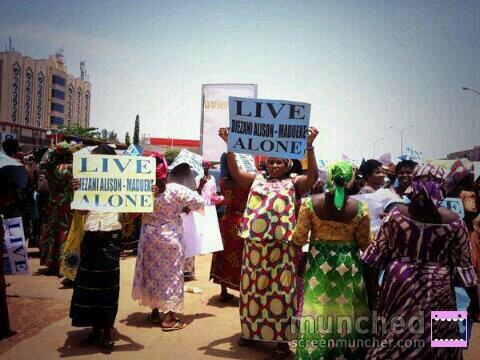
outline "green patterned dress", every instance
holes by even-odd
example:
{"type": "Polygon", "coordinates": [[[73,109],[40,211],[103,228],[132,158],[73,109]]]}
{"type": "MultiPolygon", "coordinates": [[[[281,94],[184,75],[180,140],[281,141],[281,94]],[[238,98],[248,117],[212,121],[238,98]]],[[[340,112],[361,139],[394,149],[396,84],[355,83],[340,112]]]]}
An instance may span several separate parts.
{"type": "Polygon", "coordinates": [[[322,220],[317,217],[313,208],[311,198],[307,198],[301,207],[296,229],[292,239],[298,246],[307,243],[310,231],[311,237],[304,278],[304,305],[297,343],[296,359],[362,359],[368,349],[355,342],[359,339],[368,339],[370,328],[367,316],[370,314],[368,304],[362,265],[359,254],[359,249],[366,249],[370,240],[370,221],[367,205],[360,203],[357,216],[349,223],[322,220]],[[368,333],[362,336],[355,327],[356,322],[361,325],[361,331],[368,328],[368,333]]]}

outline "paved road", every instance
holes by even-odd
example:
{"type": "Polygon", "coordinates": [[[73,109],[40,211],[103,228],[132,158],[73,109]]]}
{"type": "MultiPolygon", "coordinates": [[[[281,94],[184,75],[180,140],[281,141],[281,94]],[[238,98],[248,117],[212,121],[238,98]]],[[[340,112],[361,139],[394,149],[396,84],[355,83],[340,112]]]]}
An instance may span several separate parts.
{"type": "MultiPolygon", "coordinates": [[[[188,284],[204,289],[202,294],[187,293],[185,301],[185,320],[189,324],[184,330],[168,333],[162,332],[160,328],[153,326],[147,320],[149,309],[138,305],[130,296],[131,287],[135,262],[135,258],[128,258],[121,261],[121,288],[119,312],[117,318],[116,327],[118,334],[114,352],[109,357],[115,359],[140,358],[147,359],[268,359],[273,346],[263,344],[250,348],[240,348],[236,345],[239,335],[238,299],[230,304],[222,304],[218,302],[219,287],[208,281],[211,256],[199,256],[197,260],[197,280],[188,284]]],[[[18,333],[14,336],[0,342],[0,358],[5,359],[54,359],[59,357],[77,359],[96,359],[106,358],[97,347],[83,349],[77,346],[82,337],[86,335],[88,330],[71,327],[68,312],[71,290],[63,289],[58,278],[38,275],[38,259],[32,259],[33,276],[11,277],[6,278],[12,285],[7,289],[12,326],[18,333]]],[[[466,359],[480,359],[480,326],[476,325],[474,331],[475,344],[466,355],[466,359]]]]}

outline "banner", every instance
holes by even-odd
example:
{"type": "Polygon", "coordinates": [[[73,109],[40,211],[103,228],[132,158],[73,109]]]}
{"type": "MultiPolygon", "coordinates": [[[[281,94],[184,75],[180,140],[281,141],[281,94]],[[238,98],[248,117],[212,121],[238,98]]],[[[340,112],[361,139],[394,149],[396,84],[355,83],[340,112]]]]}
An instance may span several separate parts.
{"type": "Polygon", "coordinates": [[[229,97],[229,106],[230,128],[228,139],[228,150],[237,153],[243,153],[301,160],[304,156],[309,128],[310,104],[283,100],[252,99],[235,97],[229,97]]]}
{"type": "Polygon", "coordinates": [[[185,149],[182,149],[171,165],[169,167],[170,170],[183,163],[188,164],[192,169],[194,171],[199,175],[203,176],[204,174],[202,163],[203,160],[201,156],[195,153],[189,151],[185,149]]]}
{"type": "Polygon", "coordinates": [[[124,155],[131,156],[140,156],[142,155],[144,150],[141,146],[133,144],[131,144],[125,152],[124,155]]]}
{"type": "Polygon", "coordinates": [[[74,194],[74,199],[71,205],[71,209],[96,211],[101,212],[114,212],[137,213],[152,212],[154,203],[152,188],[155,183],[155,158],[149,157],[139,157],[83,154],[79,156],[75,153],[73,163],[73,177],[80,181],[80,187],[74,194]]]}
{"type": "Polygon", "coordinates": [[[4,219],[3,223],[5,234],[3,245],[3,268],[4,274],[19,275],[29,274],[29,268],[27,246],[21,217],[15,217],[17,218],[4,219]]]}
{"type": "Polygon", "coordinates": [[[244,172],[256,172],[255,160],[254,160],[253,156],[246,154],[235,153],[237,164],[240,170],[244,172]]]}
{"type": "Polygon", "coordinates": [[[228,127],[229,122],[228,101],[228,96],[235,96],[249,98],[256,98],[257,94],[257,85],[253,84],[206,84],[202,86],[202,107],[200,136],[201,144],[201,153],[204,159],[212,161],[219,161],[222,153],[226,152],[227,148],[224,142],[219,139],[218,134],[219,127],[228,127]]]}
{"type": "Polygon", "coordinates": [[[223,244],[219,228],[217,215],[215,206],[205,206],[204,211],[202,212],[192,211],[188,214],[182,214],[184,234],[186,249],[185,258],[188,258],[197,255],[210,253],[223,250],[223,244]]]}
{"type": "Polygon", "coordinates": [[[462,219],[464,219],[465,215],[464,207],[463,202],[461,199],[457,198],[453,198],[447,197],[440,204],[440,206],[448,209],[456,213],[462,219]]]}

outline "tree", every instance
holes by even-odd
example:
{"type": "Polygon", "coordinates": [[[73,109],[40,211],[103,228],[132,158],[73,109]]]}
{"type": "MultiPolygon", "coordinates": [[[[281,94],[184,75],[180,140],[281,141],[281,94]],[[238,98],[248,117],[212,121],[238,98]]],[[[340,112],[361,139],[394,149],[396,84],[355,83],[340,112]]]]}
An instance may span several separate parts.
{"type": "Polygon", "coordinates": [[[140,123],[139,116],[138,114],[136,115],[135,124],[133,138],[133,144],[135,145],[139,145],[140,140],[139,135],[140,137],[140,123]]]}
{"type": "Polygon", "coordinates": [[[125,144],[128,148],[131,145],[130,140],[130,136],[128,131],[125,136],[125,144]]]}
{"type": "Polygon", "coordinates": [[[108,130],[106,129],[102,129],[101,132],[101,139],[105,141],[108,139],[108,130]]]}
{"type": "Polygon", "coordinates": [[[108,141],[117,142],[118,142],[118,137],[116,132],[114,131],[110,131],[108,134],[108,141]]]}
{"type": "Polygon", "coordinates": [[[181,150],[179,149],[168,149],[164,154],[165,157],[169,165],[172,163],[179,154],[181,150]]]}

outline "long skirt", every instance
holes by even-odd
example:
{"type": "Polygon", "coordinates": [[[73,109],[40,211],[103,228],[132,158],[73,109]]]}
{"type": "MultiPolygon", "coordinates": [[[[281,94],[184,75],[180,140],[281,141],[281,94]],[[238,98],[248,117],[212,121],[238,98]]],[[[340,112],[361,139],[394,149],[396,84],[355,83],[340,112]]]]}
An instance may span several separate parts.
{"type": "Polygon", "coordinates": [[[211,267],[210,278],[214,283],[222,285],[233,290],[239,290],[240,278],[242,263],[242,258],[244,243],[244,239],[238,236],[240,221],[243,215],[243,214],[236,212],[232,213],[225,213],[224,215],[220,220],[220,228],[224,249],[223,251],[215,252],[212,257],[212,263],[211,267]]]}
{"type": "Polygon", "coordinates": [[[244,247],[240,286],[240,312],[242,337],[248,339],[281,342],[293,340],[295,331],[295,317],[297,313],[297,287],[296,268],[294,259],[297,251],[296,246],[289,242],[259,242],[246,240],[244,247]]]}
{"type": "Polygon", "coordinates": [[[47,222],[43,227],[41,237],[39,241],[40,245],[41,257],[40,265],[44,265],[52,271],[58,273],[60,268],[60,258],[67,239],[71,221],[71,211],[69,203],[56,203],[53,201],[48,203],[50,207],[49,216],[47,222]]]}
{"type": "MultiPolygon", "coordinates": [[[[7,303],[6,294],[6,287],[4,275],[3,270],[3,253],[0,257],[0,338],[9,334],[10,331],[9,320],[7,303]]],[[[4,226],[3,225],[0,218],[0,226],[4,226]]],[[[0,233],[3,234],[3,230],[0,233]]],[[[3,245],[2,248],[3,250],[3,245]]]]}
{"type": "Polygon", "coordinates": [[[74,209],[72,221],[66,242],[61,256],[60,273],[62,276],[74,282],[80,261],[80,257],[81,245],[84,234],[84,229],[85,215],[74,209]]]}
{"type": "Polygon", "coordinates": [[[183,240],[183,234],[178,230],[182,227],[175,224],[168,223],[160,226],[154,226],[147,224],[143,224],[138,249],[132,292],[133,299],[139,300],[141,305],[157,308],[161,312],[174,312],[179,313],[183,311],[184,295],[184,278],[183,274],[184,262],[185,244],[183,240]]]}
{"type": "Polygon", "coordinates": [[[71,303],[70,316],[72,319],[72,326],[85,327],[89,326],[101,328],[111,328],[114,324],[118,308],[118,304],[120,284],[120,269],[119,265],[121,231],[103,232],[90,232],[86,231],[81,246],[81,252],[80,265],[78,269],[71,303]]]}
{"type": "Polygon", "coordinates": [[[362,263],[359,257],[359,249],[355,243],[343,241],[315,241],[310,244],[304,278],[304,301],[302,317],[298,335],[296,355],[297,359],[333,359],[337,358],[348,359],[361,359],[365,357],[367,348],[359,345],[357,349],[354,341],[368,339],[370,331],[369,319],[370,317],[362,263]],[[358,317],[366,317],[361,331],[366,331],[368,335],[361,335],[355,325],[358,317]],[[345,340],[351,344],[343,345],[345,340]],[[328,342],[336,344],[332,347],[328,342]],[[350,322],[350,328],[346,323],[350,322]]]}

